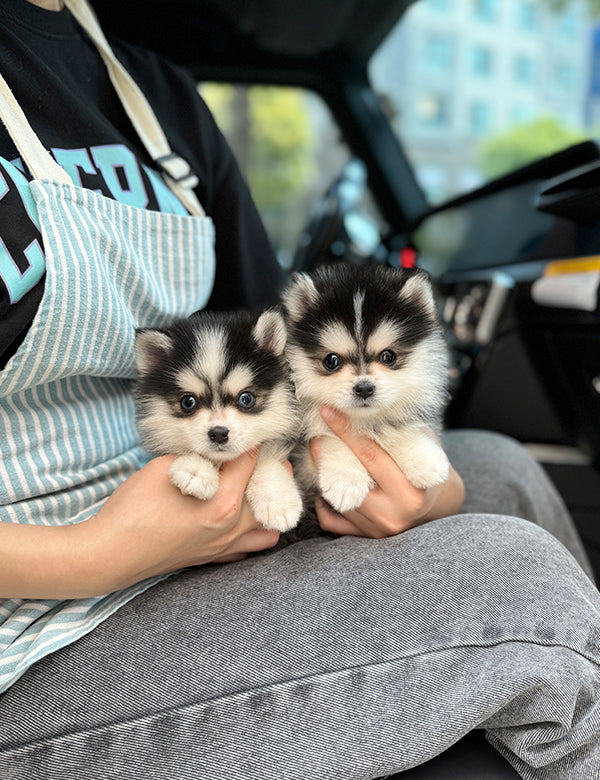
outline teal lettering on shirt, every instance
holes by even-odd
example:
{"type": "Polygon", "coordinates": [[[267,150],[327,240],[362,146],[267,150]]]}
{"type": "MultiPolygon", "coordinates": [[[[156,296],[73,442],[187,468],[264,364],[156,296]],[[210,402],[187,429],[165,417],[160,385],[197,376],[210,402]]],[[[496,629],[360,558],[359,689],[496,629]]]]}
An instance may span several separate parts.
{"type": "MultiPolygon", "coordinates": [[[[0,239],[0,276],[8,292],[11,303],[15,303],[34,287],[44,274],[45,270],[45,261],[42,247],[37,239],[32,240],[21,250],[26,262],[24,270],[15,262],[15,257],[8,249],[4,241],[0,239]]],[[[39,219],[36,205],[30,191],[28,181],[22,173],[7,161],[0,157],[0,165],[17,187],[28,217],[39,231],[39,219]]],[[[0,203],[9,191],[9,186],[4,176],[0,171],[0,203]]]]}
{"type": "Polygon", "coordinates": [[[184,206],[164,181],[158,172],[143,165],[145,172],[150,180],[157,202],[159,210],[164,213],[170,213],[183,215],[187,215],[188,213],[184,206]]]}
{"type": "MultiPolygon", "coordinates": [[[[150,189],[160,212],[187,216],[188,212],[157,171],[141,165],[133,153],[124,145],[114,144],[72,149],[53,148],[52,153],[57,162],[67,173],[76,186],[82,186],[82,174],[99,177],[114,199],[124,204],[144,209],[148,207],[150,189]]],[[[11,303],[16,303],[39,282],[45,271],[45,261],[43,249],[39,240],[23,230],[23,240],[28,242],[15,254],[14,244],[9,248],[0,236],[0,281],[5,285],[11,303]]],[[[9,162],[0,157],[0,206],[9,189],[17,188],[24,211],[38,233],[41,229],[37,208],[29,187],[29,182],[20,159],[9,162]],[[10,178],[4,178],[3,170],[10,178]]],[[[95,189],[97,193],[101,194],[103,190],[95,189]]]]}
{"type": "Polygon", "coordinates": [[[101,174],[115,200],[127,205],[140,208],[146,208],[148,204],[148,199],[138,162],[133,153],[122,145],[107,145],[98,147],[92,147],[91,152],[93,160],[97,169],[101,174]]]}
{"type": "MultiPolygon", "coordinates": [[[[65,171],[69,176],[74,184],[78,186],[82,186],[81,177],[80,172],[91,174],[96,174],[96,169],[94,164],[90,158],[88,150],[84,148],[65,149],[61,148],[53,148],[52,153],[56,161],[65,171]]],[[[100,193],[100,190],[94,190],[95,192],[100,193]]]]}

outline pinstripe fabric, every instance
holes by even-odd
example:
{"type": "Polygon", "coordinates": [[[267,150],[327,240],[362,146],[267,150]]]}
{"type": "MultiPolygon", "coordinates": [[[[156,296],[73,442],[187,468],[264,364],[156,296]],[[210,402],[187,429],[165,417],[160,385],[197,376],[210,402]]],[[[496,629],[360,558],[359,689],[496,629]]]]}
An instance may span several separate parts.
{"type": "MultiPolygon", "coordinates": [[[[206,305],[214,279],[214,233],[211,219],[150,212],[127,206],[71,185],[39,180],[30,183],[42,228],[47,267],[44,297],[25,341],[0,375],[0,520],[11,522],[54,525],[78,522],[90,517],[121,482],[142,466],[148,458],[138,441],[131,388],[134,371],[134,328],[163,326],[175,316],[186,316],[206,305]]],[[[66,602],[9,600],[0,602],[0,692],[18,678],[33,662],[84,634],[160,577],[104,597],[66,602]]]]}

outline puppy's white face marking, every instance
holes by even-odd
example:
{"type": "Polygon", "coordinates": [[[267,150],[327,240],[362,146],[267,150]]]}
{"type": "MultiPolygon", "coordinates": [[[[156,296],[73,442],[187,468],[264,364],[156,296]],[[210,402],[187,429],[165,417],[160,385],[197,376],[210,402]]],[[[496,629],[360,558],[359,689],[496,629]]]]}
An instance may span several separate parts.
{"type": "Polygon", "coordinates": [[[226,375],[219,390],[222,394],[226,395],[237,396],[243,391],[251,387],[254,381],[254,373],[249,365],[238,365],[233,367],[231,371],[226,375]]]}
{"type": "Polygon", "coordinates": [[[205,397],[209,392],[209,386],[198,374],[189,367],[185,367],[177,373],[175,377],[174,377],[177,384],[182,390],[184,392],[192,393],[199,397],[205,397]]]}
{"type": "Polygon", "coordinates": [[[378,354],[387,349],[393,349],[393,345],[401,340],[402,329],[399,323],[388,320],[383,320],[375,329],[372,334],[368,337],[366,344],[366,354],[378,354]]]}
{"type": "Polygon", "coordinates": [[[344,355],[355,353],[357,349],[357,345],[353,336],[342,323],[334,321],[327,324],[320,332],[318,338],[320,346],[327,352],[333,352],[344,355]]]}
{"type": "Polygon", "coordinates": [[[360,343],[363,336],[363,309],[365,298],[365,290],[359,289],[354,294],[353,298],[354,320],[354,335],[357,343],[360,343]]]}
{"type": "Polygon", "coordinates": [[[208,384],[214,386],[223,374],[225,367],[225,352],[224,347],[225,335],[222,329],[218,328],[204,330],[197,335],[197,347],[195,360],[192,366],[193,370],[200,376],[205,378],[208,384]]]}

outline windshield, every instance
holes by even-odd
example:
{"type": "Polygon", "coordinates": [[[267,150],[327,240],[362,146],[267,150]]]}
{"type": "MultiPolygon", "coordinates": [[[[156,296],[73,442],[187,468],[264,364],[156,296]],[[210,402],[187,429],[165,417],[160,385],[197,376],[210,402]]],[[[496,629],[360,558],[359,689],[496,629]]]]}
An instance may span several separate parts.
{"type": "Polygon", "coordinates": [[[420,0],[413,5],[381,45],[370,64],[370,79],[388,108],[394,128],[414,166],[419,181],[432,205],[473,189],[528,162],[600,134],[600,22],[592,13],[600,4],[594,0],[420,0]]]}

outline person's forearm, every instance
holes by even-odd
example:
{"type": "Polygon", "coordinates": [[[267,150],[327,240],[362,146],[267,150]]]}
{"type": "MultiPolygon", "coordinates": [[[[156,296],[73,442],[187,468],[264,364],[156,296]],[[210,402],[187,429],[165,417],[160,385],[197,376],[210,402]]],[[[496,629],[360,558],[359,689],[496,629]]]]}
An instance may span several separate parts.
{"type": "Polygon", "coordinates": [[[171,483],[169,475],[174,456],[155,458],[119,486],[93,517],[79,524],[63,526],[41,526],[19,525],[0,521],[0,598],[69,599],[99,596],[125,588],[150,577],[212,562],[232,562],[250,552],[270,548],[278,542],[278,533],[260,527],[243,495],[258,457],[258,452],[251,452],[224,464],[220,469],[219,489],[213,498],[205,501],[184,495],[171,483]]]}
{"type": "Polygon", "coordinates": [[[21,525],[0,521],[0,598],[64,599],[100,595],[111,590],[101,559],[92,544],[87,523],[64,526],[21,525]]]}

